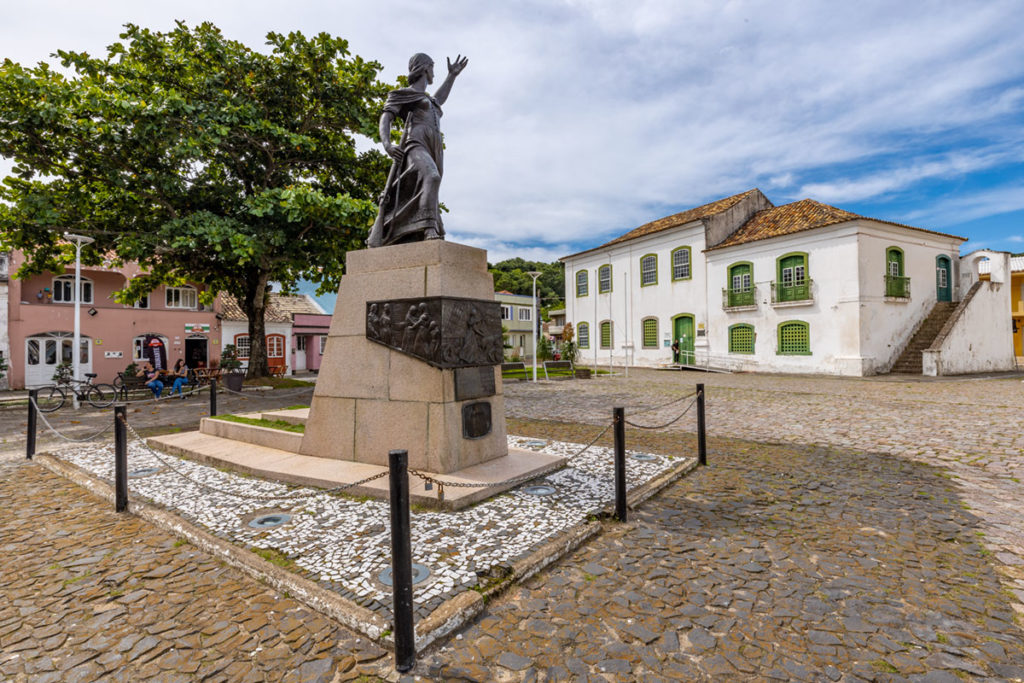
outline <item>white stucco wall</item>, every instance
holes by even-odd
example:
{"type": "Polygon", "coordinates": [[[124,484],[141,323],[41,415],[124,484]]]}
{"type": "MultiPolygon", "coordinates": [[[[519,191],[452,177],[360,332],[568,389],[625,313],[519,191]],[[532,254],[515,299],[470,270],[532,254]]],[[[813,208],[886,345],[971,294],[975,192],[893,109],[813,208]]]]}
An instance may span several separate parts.
{"type": "Polygon", "coordinates": [[[707,253],[709,277],[709,335],[712,364],[740,370],[771,372],[859,374],[859,362],[853,370],[845,359],[859,357],[858,310],[857,243],[855,230],[849,226],[818,230],[744,244],[707,253]],[[807,253],[807,273],[812,282],[812,301],[772,303],[772,282],[777,280],[777,262],[780,257],[795,252],[807,253]],[[722,290],[728,287],[729,267],[737,262],[750,262],[753,267],[757,306],[756,310],[729,311],[722,306],[722,290]],[[808,322],[811,355],[778,355],[778,325],[791,321],[808,322]],[[739,323],[753,324],[756,336],[754,355],[729,353],[729,327],[739,323]]]}
{"type": "MultiPolygon", "coordinates": [[[[265,323],[265,334],[279,334],[284,335],[285,341],[284,357],[288,367],[288,374],[294,374],[294,369],[290,360],[293,341],[291,332],[292,328],[291,323],[265,323]]],[[[237,334],[248,334],[248,323],[243,321],[235,321],[223,320],[222,325],[222,331],[221,348],[228,344],[233,344],[237,334]]],[[[246,359],[242,364],[243,369],[249,365],[246,359]]]]}
{"type": "MultiPolygon", "coordinates": [[[[1012,370],[1016,368],[1010,311],[1011,291],[1009,282],[983,281],[970,291],[950,322],[949,327],[923,355],[923,374],[932,376],[1012,370]]],[[[988,252],[988,256],[992,262],[992,275],[1009,281],[1009,253],[988,252]]],[[[977,258],[973,253],[964,259],[973,261],[977,258]]]]}
{"type": "Polygon", "coordinates": [[[694,314],[696,329],[706,324],[706,296],[703,225],[699,222],[634,240],[604,250],[567,258],[565,262],[566,302],[566,319],[577,331],[580,322],[589,323],[591,332],[589,348],[580,350],[580,363],[604,365],[624,365],[628,361],[630,365],[655,366],[671,363],[671,349],[663,343],[671,336],[673,318],[681,314],[694,314]],[[672,281],[671,251],[684,246],[691,247],[691,278],[672,281]],[[650,253],[657,254],[657,285],[640,286],[640,259],[650,253]],[[642,318],[653,317],[658,320],[658,345],[654,348],[642,348],[642,318]],[[612,292],[598,294],[598,267],[609,263],[612,267],[612,292]],[[613,349],[600,349],[600,321],[613,320],[613,349]],[[589,295],[584,297],[576,297],[576,273],[586,269],[589,280],[589,295]],[[628,342],[634,346],[630,351],[622,347],[628,342]]]}
{"type": "Polygon", "coordinates": [[[957,282],[958,240],[922,232],[909,230],[871,221],[858,221],[859,239],[860,324],[861,352],[866,374],[888,372],[906,346],[915,330],[929,314],[937,301],[936,277],[937,257],[946,255],[951,261],[950,283],[953,301],[958,300],[957,282]],[[909,299],[885,297],[886,253],[890,247],[902,248],[904,256],[904,275],[911,278],[909,299]]]}

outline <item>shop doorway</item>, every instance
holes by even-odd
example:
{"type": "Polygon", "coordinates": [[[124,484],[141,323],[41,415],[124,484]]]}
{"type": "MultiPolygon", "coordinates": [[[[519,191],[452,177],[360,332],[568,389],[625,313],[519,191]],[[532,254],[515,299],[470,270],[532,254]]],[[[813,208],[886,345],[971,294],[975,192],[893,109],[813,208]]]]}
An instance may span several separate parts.
{"type": "Polygon", "coordinates": [[[193,369],[207,367],[209,366],[208,344],[208,340],[206,336],[199,334],[193,334],[185,338],[185,361],[187,366],[193,369]]]}

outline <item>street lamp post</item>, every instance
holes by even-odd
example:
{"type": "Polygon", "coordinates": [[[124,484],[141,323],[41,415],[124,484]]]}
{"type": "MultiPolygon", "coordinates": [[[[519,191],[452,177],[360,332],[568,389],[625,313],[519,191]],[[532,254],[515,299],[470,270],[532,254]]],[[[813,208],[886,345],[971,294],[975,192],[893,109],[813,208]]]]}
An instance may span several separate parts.
{"type": "Polygon", "coordinates": [[[536,288],[537,278],[542,274],[537,271],[530,271],[526,273],[533,278],[532,284],[533,286],[533,309],[532,320],[533,358],[533,382],[537,382],[537,346],[538,336],[537,297],[536,288]]]}
{"type": "MultiPolygon", "coordinates": [[[[81,249],[84,244],[90,244],[96,240],[87,236],[65,233],[64,238],[75,243],[76,250],[74,296],[74,323],[72,357],[72,375],[74,380],[80,380],[80,357],[81,335],[80,313],[81,301],[81,249]]],[[[80,408],[76,392],[72,391],[74,409],[80,408]]]]}

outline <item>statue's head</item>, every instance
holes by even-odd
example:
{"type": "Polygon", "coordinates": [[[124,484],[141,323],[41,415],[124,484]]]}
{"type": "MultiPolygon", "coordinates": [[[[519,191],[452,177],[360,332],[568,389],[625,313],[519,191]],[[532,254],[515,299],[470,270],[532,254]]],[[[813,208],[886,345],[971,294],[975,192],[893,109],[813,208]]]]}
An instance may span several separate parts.
{"type": "Polygon", "coordinates": [[[433,82],[433,69],[434,63],[431,57],[423,53],[417,53],[412,56],[409,61],[409,71],[408,80],[410,84],[414,83],[421,77],[426,77],[428,85],[433,82]]]}

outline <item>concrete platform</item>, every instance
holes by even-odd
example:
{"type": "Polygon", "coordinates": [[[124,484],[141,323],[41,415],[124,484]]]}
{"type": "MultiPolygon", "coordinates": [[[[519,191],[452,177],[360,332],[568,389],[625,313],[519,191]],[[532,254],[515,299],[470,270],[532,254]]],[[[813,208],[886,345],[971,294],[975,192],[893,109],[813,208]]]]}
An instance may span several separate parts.
{"type": "MultiPolygon", "coordinates": [[[[234,428],[251,427],[243,439],[229,438],[199,431],[151,437],[147,441],[151,447],[205,464],[273,480],[328,489],[352,483],[386,471],[386,467],[356,462],[302,455],[291,451],[250,442],[268,435],[259,432],[290,433],[265,428],[207,419],[202,422],[231,426],[233,436],[242,435],[242,431],[234,428]]],[[[519,484],[489,487],[483,485],[531,475],[537,475],[558,469],[565,464],[566,458],[528,450],[510,448],[508,455],[449,474],[423,473],[445,481],[481,484],[479,487],[445,487],[443,500],[439,499],[439,487],[435,485],[432,490],[426,490],[424,480],[410,475],[409,487],[412,503],[441,509],[458,510],[496,495],[519,484]]],[[[344,490],[346,494],[384,499],[388,497],[388,477],[384,477],[344,490]]],[[[301,409],[263,414],[268,419],[280,419],[279,413],[289,414],[292,419],[300,419],[301,409]]]]}

